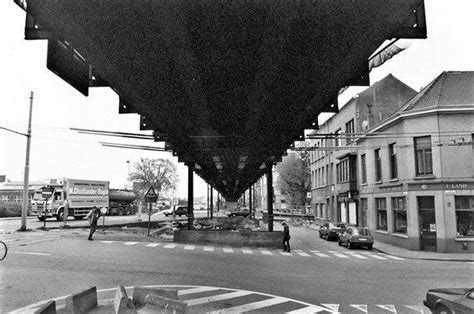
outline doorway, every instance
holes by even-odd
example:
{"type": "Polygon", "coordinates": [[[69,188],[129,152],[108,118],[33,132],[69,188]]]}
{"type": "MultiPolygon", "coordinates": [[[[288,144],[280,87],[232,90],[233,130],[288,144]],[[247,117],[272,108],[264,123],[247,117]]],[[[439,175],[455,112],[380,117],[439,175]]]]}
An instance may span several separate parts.
{"type": "Polygon", "coordinates": [[[417,197],[418,205],[419,218],[420,236],[420,250],[425,251],[430,251],[437,252],[437,243],[436,222],[435,211],[434,196],[421,196],[417,197]]]}

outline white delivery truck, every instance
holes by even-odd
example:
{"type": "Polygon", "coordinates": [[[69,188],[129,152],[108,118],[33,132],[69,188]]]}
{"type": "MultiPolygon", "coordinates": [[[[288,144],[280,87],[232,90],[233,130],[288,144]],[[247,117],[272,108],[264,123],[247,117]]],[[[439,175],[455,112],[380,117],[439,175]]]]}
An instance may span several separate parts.
{"type": "Polygon", "coordinates": [[[69,206],[68,216],[72,216],[76,219],[83,219],[94,206],[100,208],[104,207],[109,208],[109,181],[82,180],[76,179],[65,179],[62,183],[49,185],[41,188],[35,191],[35,195],[32,204],[32,214],[37,216],[41,222],[48,218],[54,217],[59,221],[64,220],[64,211],[67,199],[69,206]]]}

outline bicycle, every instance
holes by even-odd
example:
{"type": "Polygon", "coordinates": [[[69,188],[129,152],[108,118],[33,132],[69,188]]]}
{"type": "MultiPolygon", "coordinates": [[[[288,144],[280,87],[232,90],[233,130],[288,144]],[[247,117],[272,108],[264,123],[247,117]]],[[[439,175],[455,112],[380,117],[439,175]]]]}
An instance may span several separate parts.
{"type": "Polygon", "coordinates": [[[0,261],[3,261],[7,255],[8,249],[6,244],[2,241],[0,241],[0,261]]]}

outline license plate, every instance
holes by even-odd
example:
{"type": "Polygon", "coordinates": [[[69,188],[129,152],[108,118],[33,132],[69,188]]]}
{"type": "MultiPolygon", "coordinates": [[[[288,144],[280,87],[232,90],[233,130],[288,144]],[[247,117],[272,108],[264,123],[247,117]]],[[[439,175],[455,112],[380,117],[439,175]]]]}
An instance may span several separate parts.
{"type": "Polygon", "coordinates": [[[358,240],[363,241],[367,241],[367,239],[365,238],[361,238],[358,240]]]}

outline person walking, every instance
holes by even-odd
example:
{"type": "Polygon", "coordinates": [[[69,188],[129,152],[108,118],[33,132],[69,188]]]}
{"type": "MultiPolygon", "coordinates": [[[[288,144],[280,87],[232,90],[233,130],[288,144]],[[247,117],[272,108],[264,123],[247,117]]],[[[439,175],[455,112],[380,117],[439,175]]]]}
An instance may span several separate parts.
{"type": "Polygon", "coordinates": [[[90,224],[90,231],[89,235],[88,240],[92,241],[93,239],[92,237],[97,228],[97,223],[98,219],[100,216],[100,210],[96,207],[94,206],[89,212],[86,217],[88,220],[90,224]]]}
{"type": "Polygon", "coordinates": [[[282,223],[283,227],[283,244],[284,250],[282,251],[289,252],[290,252],[290,242],[289,244],[290,236],[289,227],[287,223],[285,222],[282,223]]]}

